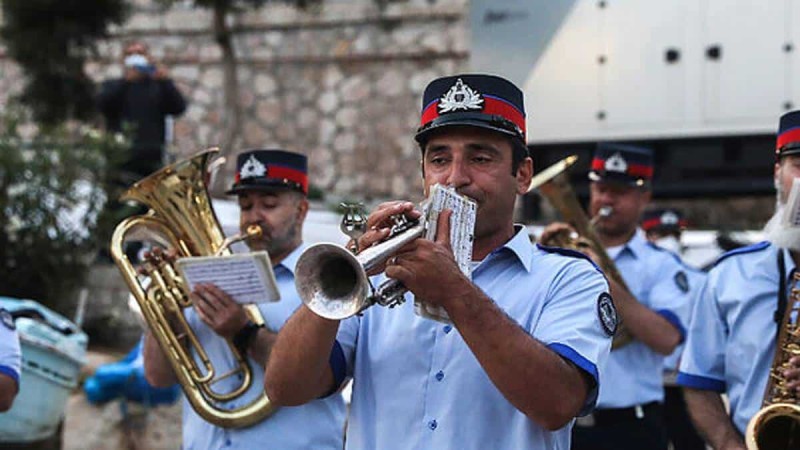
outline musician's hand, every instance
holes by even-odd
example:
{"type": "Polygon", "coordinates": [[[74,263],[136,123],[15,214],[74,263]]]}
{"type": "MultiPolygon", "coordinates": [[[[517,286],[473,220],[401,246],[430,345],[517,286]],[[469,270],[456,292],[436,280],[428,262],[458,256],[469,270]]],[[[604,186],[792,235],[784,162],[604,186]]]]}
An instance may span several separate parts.
{"type": "Polygon", "coordinates": [[[545,246],[559,246],[559,238],[564,235],[577,234],[576,230],[569,224],[562,222],[553,222],[546,226],[539,237],[538,243],[545,246]]]}
{"type": "Polygon", "coordinates": [[[234,335],[244,327],[248,321],[248,317],[243,307],[237,303],[226,293],[215,285],[203,283],[195,286],[195,290],[190,294],[190,298],[201,320],[212,329],[215,333],[224,338],[232,339],[234,335]]]}
{"type": "Polygon", "coordinates": [[[160,247],[154,247],[153,249],[144,252],[142,256],[143,260],[141,264],[137,268],[137,274],[142,275],[148,275],[148,272],[154,267],[163,263],[172,264],[177,260],[178,255],[176,249],[172,248],[165,250],[160,247]]]}
{"type": "MultiPolygon", "coordinates": [[[[421,217],[421,212],[415,209],[415,204],[405,201],[394,201],[380,204],[367,218],[367,230],[358,240],[358,248],[359,252],[384,240],[390,235],[391,227],[395,224],[390,217],[402,214],[412,220],[417,219],[421,217]]],[[[368,273],[369,276],[374,275],[383,271],[385,267],[381,266],[375,268],[368,273]]]]}
{"type": "Polygon", "coordinates": [[[400,281],[418,297],[433,305],[446,307],[447,302],[460,298],[462,289],[472,287],[472,283],[461,271],[452,252],[450,240],[450,218],[453,212],[447,208],[439,214],[437,226],[437,233],[435,241],[423,239],[417,239],[405,246],[391,258],[387,262],[386,275],[390,278],[394,278],[400,281]]]}
{"type": "Polygon", "coordinates": [[[784,369],[783,374],[787,382],[787,386],[790,391],[794,391],[794,395],[800,394],[800,356],[793,356],[789,361],[790,368],[784,369]]]}

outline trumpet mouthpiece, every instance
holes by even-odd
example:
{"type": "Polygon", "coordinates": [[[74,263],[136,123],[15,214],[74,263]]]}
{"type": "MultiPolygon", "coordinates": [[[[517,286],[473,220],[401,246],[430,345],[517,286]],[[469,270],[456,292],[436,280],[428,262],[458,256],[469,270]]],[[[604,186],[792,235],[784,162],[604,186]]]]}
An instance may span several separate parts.
{"type": "Polygon", "coordinates": [[[598,212],[598,216],[603,217],[609,217],[613,212],[613,208],[609,206],[605,206],[600,208],[598,212]]]}
{"type": "Polygon", "coordinates": [[[260,225],[256,225],[254,224],[247,227],[246,232],[246,238],[257,238],[262,236],[263,234],[263,230],[260,225]]]}

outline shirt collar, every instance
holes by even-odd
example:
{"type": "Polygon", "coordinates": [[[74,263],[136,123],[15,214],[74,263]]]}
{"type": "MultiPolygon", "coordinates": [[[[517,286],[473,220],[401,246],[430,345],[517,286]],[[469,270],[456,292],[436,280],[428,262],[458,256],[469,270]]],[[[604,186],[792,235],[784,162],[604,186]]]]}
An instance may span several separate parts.
{"type": "Polygon", "coordinates": [[[529,273],[531,271],[531,267],[534,247],[532,245],[526,229],[523,225],[515,224],[514,227],[516,234],[501,247],[492,252],[494,254],[504,249],[508,249],[513,253],[529,273]]]}
{"type": "Polygon", "coordinates": [[[637,227],[633,235],[629,241],[625,243],[623,248],[620,253],[621,253],[627,250],[631,253],[633,257],[638,259],[640,254],[646,251],[646,247],[648,246],[648,242],[642,229],[637,227]]]}
{"type": "Polygon", "coordinates": [[[289,254],[279,263],[275,266],[282,266],[286,268],[293,276],[294,274],[297,262],[300,256],[307,246],[303,243],[302,243],[289,254]]]}

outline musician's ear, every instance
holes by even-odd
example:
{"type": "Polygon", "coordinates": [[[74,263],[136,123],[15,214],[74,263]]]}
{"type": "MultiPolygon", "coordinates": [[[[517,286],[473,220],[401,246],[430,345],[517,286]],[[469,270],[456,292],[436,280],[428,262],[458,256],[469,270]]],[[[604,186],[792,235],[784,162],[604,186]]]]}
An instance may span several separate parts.
{"type": "Polygon", "coordinates": [[[532,158],[526,156],[520,163],[517,169],[515,176],[517,183],[517,194],[520,195],[527,193],[534,171],[532,158]]]}

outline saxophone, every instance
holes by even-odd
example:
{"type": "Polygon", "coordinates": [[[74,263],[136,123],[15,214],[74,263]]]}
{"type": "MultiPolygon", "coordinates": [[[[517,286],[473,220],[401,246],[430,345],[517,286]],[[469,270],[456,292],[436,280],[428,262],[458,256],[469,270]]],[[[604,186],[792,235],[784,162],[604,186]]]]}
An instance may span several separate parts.
{"type": "Polygon", "coordinates": [[[800,309],[800,288],[797,283],[800,279],[800,272],[795,272],[792,281],[792,288],[781,323],[776,343],[775,355],[770,370],[762,407],[749,422],[745,435],[746,445],[749,450],[787,450],[800,448],[800,408],[798,395],[786,388],[787,381],[782,373],[789,365],[789,361],[793,356],[800,355],[800,331],[798,324],[800,309]]]}

